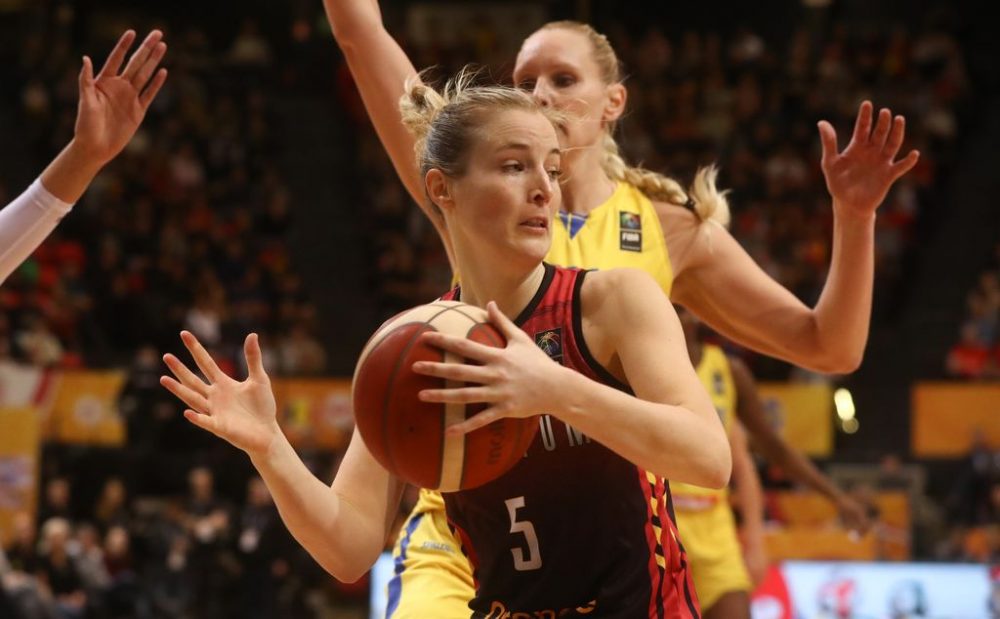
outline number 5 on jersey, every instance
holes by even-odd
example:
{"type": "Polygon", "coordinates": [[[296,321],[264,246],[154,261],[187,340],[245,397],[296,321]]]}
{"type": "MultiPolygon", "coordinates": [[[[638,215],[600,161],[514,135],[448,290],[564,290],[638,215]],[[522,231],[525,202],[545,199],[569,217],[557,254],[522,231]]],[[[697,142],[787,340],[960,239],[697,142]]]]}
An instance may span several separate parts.
{"type": "Polygon", "coordinates": [[[510,533],[515,534],[519,533],[524,535],[527,545],[527,558],[525,558],[524,548],[520,547],[511,548],[515,570],[520,571],[527,571],[539,569],[542,564],[537,537],[533,524],[529,521],[517,521],[517,510],[525,506],[524,496],[519,496],[505,501],[511,522],[510,533]]]}

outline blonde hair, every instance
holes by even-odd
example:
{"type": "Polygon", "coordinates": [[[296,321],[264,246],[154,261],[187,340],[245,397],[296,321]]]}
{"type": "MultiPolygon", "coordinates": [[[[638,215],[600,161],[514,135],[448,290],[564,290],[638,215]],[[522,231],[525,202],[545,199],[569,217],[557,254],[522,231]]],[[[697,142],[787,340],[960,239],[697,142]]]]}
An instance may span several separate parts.
{"type": "MultiPolygon", "coordinates": [[[[636,187],[651,199],[689,208],[697,215],[702,222],[710,221],[727,227],[731,218],[726,192],[718,190],[716,184],[718,169],[713,165],[700,167],[691,186],[686,191],[677,180],[656,172],[640,167],[627,165],[620,153],[619,147],[613,136],[614,125],[608,127],[603,139],[604,157],[601,165],[611,180],[626,182],[636,187]]],[[[590,43],[594,59],[601,73],[602,80],[607,84],[615,84],[622,81],[621,64],[606,36],[598,32],[588,24],[569,20],[548,22],[540,30],[563,29],[583,35],[590,43]]]]}
{"type": "Polygon", "coordinates": [[[418,164],[422,177],[431,169],[440,169],[445,175],[457,178],[465,173],[473,132],[482,126],[488,115],[499,110],[523,110],[541,113],[555,123],[557,116],[536,103],[530,95],[520,90],[503,86],[475,86],[474,82],[478,76],[477,70],[465,67],[439,92],[422,82],[421,74],[409,80],[399,103],[403,123],[415,138],[415,150],[418,164]]]}

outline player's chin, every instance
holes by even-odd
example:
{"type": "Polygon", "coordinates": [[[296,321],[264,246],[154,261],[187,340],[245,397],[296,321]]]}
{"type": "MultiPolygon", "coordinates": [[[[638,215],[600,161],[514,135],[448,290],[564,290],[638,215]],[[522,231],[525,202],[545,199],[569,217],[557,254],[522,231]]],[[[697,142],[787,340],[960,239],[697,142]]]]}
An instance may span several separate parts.
{"type": "Polygon", "coordinates": [[[540,262],[544,260],[548,253],[551,246],[551,238],[547,237],[543,239],[532,239],[523,243],[525,257],[530,259],[533,262],[540,262]]]}

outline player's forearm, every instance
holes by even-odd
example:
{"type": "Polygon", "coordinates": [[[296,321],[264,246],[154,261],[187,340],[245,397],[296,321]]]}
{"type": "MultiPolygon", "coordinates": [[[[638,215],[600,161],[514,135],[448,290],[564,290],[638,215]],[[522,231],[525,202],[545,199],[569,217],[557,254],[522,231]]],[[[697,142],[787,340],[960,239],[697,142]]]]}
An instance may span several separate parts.
{"type": "Polygon", "coordinates": [[[355,37],[373,29],[382,27],[381,13],[377,3],[369,0],[324,0],[324,7],[332,32],[341,46],[352,45],[355,37]]]}
{"type": "Polygon", "coordinates": [[[91,154],[84,151],[74,139],[63,149],[42,173],[40,179],[47,190],[64,202],[71,203],[77,202],[105,163],[97,159],[91,154]]]}
{"type": "Polygon", "coordinates": [[[744,442],[743,449],[744,453],[740,454],[733,450],[733,479],[737,501],[742,519],[744,529],[748,541],[758,542],[762,543],[764,526],[764,493],[756,469],[744,442]]]}
{"type": "Polygon", "coordinates": [[[792,447],[778,437],[775,437],[762,442],[759,447],[765,458],[769,461],[780,466],[790,478],[822,494],[832,501],[836,501],[840,495],[840,490],[815,465],[807,456],[792,447]]]}
{"type": "MultiPolygon", "coordinates": [[[[875,215],[864,219],[841,215],[834,217],[834,226],[831,265],[826,283],[813,313],[817,340],[831,372],[844,373],[854,371],[861,364],[868,335],[873,296],[875,215]]],[[[835,213],[839,210],[835,205],[835,213]]]]}
{"type": "Polygon", "coordinates": [[[564,405],[553,413],[562,420],[637,465],[661,477],[711,488],[720,488],[728,483],[732,466],[729,444],[717,417],[704,417],[684,407],[645,401],[589,379],[580,374],[567,370],[560,399],[564,405]]]}
{"type": "Polygon", "coordinates": [[[41,180],[36,180],[31,186],[0,211],[0,284],[44,241],[60,221],[72,209],[72,204],[60,198],[41,180]]]}
{"type": "Polygon", "coordinates": [[[352,582],[364,575],[374,563],[384,544],[384,536],[380,526],[372,526],[372,519],[363,517],[358,510],[310,472],[283,435],[277,440],[267,454],[252,456],[251,460],[270,490],[282,519],[294,537],[324,569],[341,581],[352,582]]]}
{"type": "Polygon", "coordinates": [[[442,239],[451,261],[451,249],[441,216],[430,204],[426,195],[414,152],[414,139],[402,122],[399,102],[405,91],[405,83],[417,75],[417,70],[399,45],[384,27],[377,4],[366,0],[325,0],[327,15],[337,41],[342,50],[369,117],[400,179],[413,199],[432,222],[442,239]]]}

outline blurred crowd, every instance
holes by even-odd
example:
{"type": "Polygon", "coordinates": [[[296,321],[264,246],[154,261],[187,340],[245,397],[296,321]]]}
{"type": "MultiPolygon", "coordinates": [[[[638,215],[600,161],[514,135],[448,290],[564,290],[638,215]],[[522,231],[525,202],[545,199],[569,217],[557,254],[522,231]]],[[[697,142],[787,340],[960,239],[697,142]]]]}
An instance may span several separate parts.
{"type": "MultiPolygon", "coordinates": [[[[278,165],[283,143],[269,94],[276,80],[269,42],[258,33],[255,21],[247,20],[227,47],[195,26],[169,32],[169,79],[125,153],[106,168],[49,241],[0,288],[0,360],[8,358],[36,365],[66,367],[123,365],[145,344],[164,350],[176,345],[179,329],[189,329],[224,359],[233,357],[247,331],[260,331],[268,369],[280,374],[311,375],[325,370],[326,353],[315,337],[316,314],[289,254],[290,194],[278,165]]],[[[18,154],[27,153],[36,170],[71,138],[76,110],[78,55],[72,47],[72,9],[64,6],[67,17],[39,9],[51,22],[33,31],[23,31],[19,47],[6,49],[4,80],[19,87],[1,101],[26,139],[18,154]]],[[[21,188],[0,186],[0,202],[13,197],[21,188]]],[[[106,39],[97,35],[91,47],[106,39]]]]}
{"type": "Polygon", "coordinates": [[[975,286],[968,294],[966,300],[966,316],[960,327],[959,338],[949,351],[945,366],[947,374],[952,377],[968,379],[1000,379],[1000,241],[995,246],[992,258],[986,269],[979,273],[975,286]]]}
{"type": "Polygon", "coordinates": [[[28,619],[101,619],[108,618],[163,619],[310,617],[327,615],[336,604],[364,603],[367,598],[366,581],[354,586],[337,586],[305,553],[282,524],[266,486],[259,477],[250,477],[237,503],[216,493],[212,471],[202,466],[189,470],[187,495],[164,499],[133,497],[120,477],[108,477],[93,503],[84,507],[74,496],[75,486],[69,477],[53,477],[46,483],[40,503],[37,528],[24,513],[15,519],[11,541],[0,550],[0,593],[17,613],[0,615],[28,619]]]}
{"type": "Polygon", "coordinates": [[[950,480],[950,488],[944,504],[950,527],[945,534],[936,538],[938,542],[933,553],[934,559],[943,560],[976,561],[993,564],[1000,563],[1000,446],[990,443],[987,437],[981,433],[975,437],[969,453],[963,460],[955,477],[950,480]]]}

